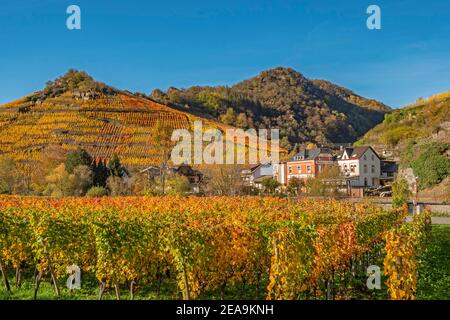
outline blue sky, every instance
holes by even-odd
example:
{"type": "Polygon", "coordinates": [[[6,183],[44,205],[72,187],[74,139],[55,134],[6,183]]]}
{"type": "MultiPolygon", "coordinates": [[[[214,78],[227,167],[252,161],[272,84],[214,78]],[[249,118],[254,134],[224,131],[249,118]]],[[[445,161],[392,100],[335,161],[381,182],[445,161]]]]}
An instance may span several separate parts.
{"type": "Polygon", "coordinates": [[[189,0],[154,1],[36,0],[1,0],[0,7],[0,105],[42,88],[47,80],[52,80],[71,68],[84,69],[96,79],[119,88],[147,93],[155,88],[186,87],[193,85],[229,85],[258,74],[262,70],[278,66],[292,67],[309,78],[325,79],[347,87],[364,96],[378,99],[393,107],[398,107],[435,93],[450,90],[450,0],[371,1],[359,0],[334,1],[328,0],[290,1],[247,0],[243,1],[189,0]],[[82,30],[69,31],[66,27],[66,9],[71,3],[82,7],[82,30]],[[382,14],[382,30],[371,31],[366,28],[366,9],[371,4],[380,5],[382,14]]]}

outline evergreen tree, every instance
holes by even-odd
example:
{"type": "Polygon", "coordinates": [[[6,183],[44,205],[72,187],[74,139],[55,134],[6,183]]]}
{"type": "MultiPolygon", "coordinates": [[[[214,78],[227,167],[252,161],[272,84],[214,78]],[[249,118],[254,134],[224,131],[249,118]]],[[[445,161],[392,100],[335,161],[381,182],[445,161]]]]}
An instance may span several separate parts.
{"type": "Polygon", "coordinates": [[[120,162],[120,160],[117,154],[113,154],[113,155],[108,164],[108,169],[110,176],[121,177],[123,176],[123,168],[120,162]]]}
{"type": "Polygon", "coordinates": [[[86,150],[79,148],[77,150],[72,152],[68,154],[65,163],[65,168],[67,172],[67,173],[72,174],[74,170],[75,167],[82,165],[92,167],[93,161],[92,157],[89,154],[86,150]]]}
{"type": "Polygon", "coordinates": [[[97,186],[106,187],[106,182],[109,175],[109,171],[104,161],[100,161],[94,165],[93,169],[94,173],[94,186],[97,186]]]}

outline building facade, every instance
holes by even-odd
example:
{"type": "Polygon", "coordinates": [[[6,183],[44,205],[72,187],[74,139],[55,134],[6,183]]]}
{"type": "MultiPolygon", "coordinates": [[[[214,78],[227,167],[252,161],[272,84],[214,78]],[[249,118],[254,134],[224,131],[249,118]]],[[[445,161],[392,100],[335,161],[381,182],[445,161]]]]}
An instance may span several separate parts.
{"type": "Polygon", "coordinates": [[[323,171],[326,166],[334,166],[334,160],[331,150],[327,148],[316,148],[314,149],[302,149],[294,156],[287,161],[274,166],[274,177],[281,185],[287,185],[291,179],[296,178],[305,180],[309,178],[316,178],[323,171]]]}
{"type": "Polygon", "coordinates": [[[362,146],[360,147],[356,147],[344,148],[341,153],[337,157],[337,161],[340,170],[345,177],[348,178],[350,185],[356,187],[377,187],[380,185],[381,169],[381,160],[377,153],[369,146],[362,146]]]}

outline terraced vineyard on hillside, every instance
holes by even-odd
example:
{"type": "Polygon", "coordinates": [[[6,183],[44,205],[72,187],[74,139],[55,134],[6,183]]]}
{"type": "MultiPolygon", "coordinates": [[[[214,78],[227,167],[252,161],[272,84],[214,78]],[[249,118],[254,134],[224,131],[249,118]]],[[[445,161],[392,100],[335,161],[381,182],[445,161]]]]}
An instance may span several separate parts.
{"type": "Polygon", "coordinates": [[[43,150],[50,145],[57,145],[68,151],[81,147],[85,149],[97,160],[108,160],[114,153],[118,154],[124,165],[138,167],[154,164],[161,157],[155,147],[151,129],[155,126],[158,121],[165,127],[173,129],[185,129],[192,130],[194,120],[201,120],[205,129],[211,127],[224,131],[230,127],[214,121],[203,119],[171,108],[144,98],[123,92],[112,95],[103,95],[94,99],[75,99],[71,91],[59,96],[48,98],[41,102],[31,103],[25,98],[0,107],[0,154],[13,154],[15,159],[27,163],[36,161],[43,150]]]}

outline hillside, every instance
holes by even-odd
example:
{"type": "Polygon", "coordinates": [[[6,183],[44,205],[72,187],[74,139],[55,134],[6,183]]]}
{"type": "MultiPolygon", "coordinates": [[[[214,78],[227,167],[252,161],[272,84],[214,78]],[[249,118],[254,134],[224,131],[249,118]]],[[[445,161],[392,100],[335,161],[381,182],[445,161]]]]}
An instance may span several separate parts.
{"type": "MultiPolygon", "coordinates": [[[[364,145],[370,144],[380,151],[384,150],[394,158],[400,161],[402,169],[406,172],[412,168],[414,175],[419,175],[421,188],[429,188],[437,185],[446,179],[450,174],[450,91],[424,99],[420,99],[411,105],[394,111],[386,116],[385,120],[380,124],[368,132],[364,136],[357,144],[364,145]]],[[[444,184],[443,188],[448,188],[444,184]]]]}
{"type": "Polygon", "coordinates": [[[322,80],[310,80],[294,70],[287,68],[278,68],[265,71],[253,78],[241,82],[229,87],[203,87],[197,86],[185,89],[170,88],[166,92],[156,89],[150,95],[151,99],[197,114],[207,115],[228,124],[243,128],[254,127],[279,127],[283,146],[289,149],[298,143],[314,142],[320,144],[345,142],[350,143],[355,141],[372,128],[383,120],[385,113],[389,112],[390,108],[377,101],[364,98],[347,89],[322,80]]]}
{"type": "Polygon", "coordinates": [[[160,156],[155,150],[154,140],[151,129],[159,120],[163,126],[173,129],[179,128],[192,129],[193,120],[203,120],[203,126],[217,128],[223,131],[230,127],[215,121],[198,117],[155,102],[145,97],[118,90],[96,81],[84,72],[72,70],[53,82],[48,82],[45,89],[13,102],[0,106],[0,154],[12,154],[16,160],[28,163],[38,160],[42,153],[55,146],[67,152],[80,147],[85,149],[96,159],[108,160],[114,153],[118,154],[123,164],[127,166],[142,167],[155,163],[160,156]]]}

